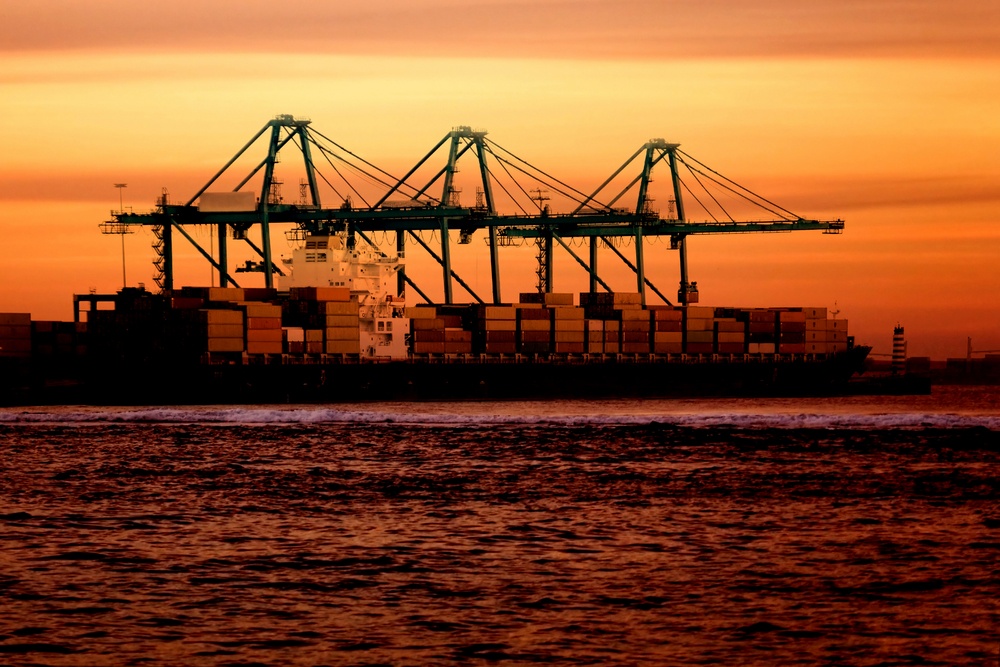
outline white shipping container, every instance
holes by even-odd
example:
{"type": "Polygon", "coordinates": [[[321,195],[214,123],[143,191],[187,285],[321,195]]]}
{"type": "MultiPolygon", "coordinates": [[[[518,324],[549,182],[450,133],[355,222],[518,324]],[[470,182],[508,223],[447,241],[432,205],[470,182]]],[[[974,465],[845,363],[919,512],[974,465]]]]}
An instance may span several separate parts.
{"type": "Polygon", "coordinates": [[[200,196],[198,207],[199,211],[206,212],[250,212],[256,210],[256,194],[252,192],[205,192],[200,196]]]}

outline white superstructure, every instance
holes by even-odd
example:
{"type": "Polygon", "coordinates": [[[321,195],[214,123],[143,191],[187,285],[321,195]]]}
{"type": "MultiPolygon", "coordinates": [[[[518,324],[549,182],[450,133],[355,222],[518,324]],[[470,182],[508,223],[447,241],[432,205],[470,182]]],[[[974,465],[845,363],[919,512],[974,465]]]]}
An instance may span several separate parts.
{"type": "Polygon", "coordinates": [[[404,265],[403,257],[386,255],[373,246],[360,242],[351,247],[346,233],[307,234],[301,247],[294,249],[290,258],[282,257],[281,261],[288,270],[288,275],[279,278],[279,289],[286,290],[292,287],[347,287],[359,305],[360,356],[371,358],[404,358],[408,356],[409,319],[405,317],[404,295],[397,292],[397,275],[404,265]]]}

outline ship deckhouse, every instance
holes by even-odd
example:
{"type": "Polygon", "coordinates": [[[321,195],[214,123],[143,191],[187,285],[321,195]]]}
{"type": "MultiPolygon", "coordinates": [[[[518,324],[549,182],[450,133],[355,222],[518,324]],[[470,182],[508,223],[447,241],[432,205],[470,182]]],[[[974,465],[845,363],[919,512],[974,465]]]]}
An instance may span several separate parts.
{"type": "Polygon", "coordinates": [[[295,287],[344,287],[350,289],[352,297],[359,303],[359,329],[361,356],[372,358],[404,358],[408,356],[407,339],[409,332],[409,321],[405,316],[403,295],[397,293],[397,272],[405,265],[401,257],[385,255],[368,244],[353,244],[346,234],[308,234],[302,245],[292,251],[291,257],[281,259],[290,274],[279,278],[282,291],[295,287]]]}

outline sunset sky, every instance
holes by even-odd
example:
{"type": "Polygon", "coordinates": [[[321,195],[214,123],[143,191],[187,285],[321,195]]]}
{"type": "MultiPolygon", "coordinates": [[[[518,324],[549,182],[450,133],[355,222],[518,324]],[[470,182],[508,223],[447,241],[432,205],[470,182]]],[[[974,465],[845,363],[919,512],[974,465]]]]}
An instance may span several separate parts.
{"type": "MultiPolygon", "coordinates": [[[[312,118],[314,128],[389,171],[402,174],[457,124],[486,129],[494,141],[581,189],[596,186],[649,138],[663,137],[730,178],[807,218],[846,220],[844,235],[798,234],[696,237],[689,244],[691,274],[707,306],[836,306],[859,341],[889,353],[893,325],[905,325],[911,355],[964,356],[968,335],[977,349],[1000,350],[1000,3],[977,0],[847,0],[808,3],[790,0],[672,2],[664,0],[370,0],[364,3],[239,0],[177,0],[168,4],[113,0],[33,0],[0,8],[0,216],[5,258],[0,264],[0,311],[31,312],[35,319],[71,319],[73,294],[121,287],[121,239],[99,234],[98,225],[119,202],[114,183],[126,183],[125,206],[146,212],[164,187],[175,201],[186,200],[276,113],[312,118]]],[[[141,229],[125,238],[128,282],[153,287],[151,233],[141,229]]],[[[661,243],[646,250],[648,276],[668,295],[677,293],[677,256],[661,243]]],[[[488,295],[488,253],[481,240],[456,250],[456,270],[488,295]]],[[[515,250],[504,266],[505,299],[532,287],[530,259],[515,250]]],[[[190,253],[178,257],[178,284],[208,284],[209,268],[190,253]]],[[[585,290],[587,276],[565,256],[557,263],[556,290],[585,290]]],[[[438,270],[414,257],[411,272],[420,283],[436,283],[438,270]]],[[[630,282],[603,258],[618,289],[629,291],[630,282]]],[[[287,243],[275,232],[275,254],[287,253],[287,243]]],[[[285,198],[298,196],[290,177],[285,198]]]]}

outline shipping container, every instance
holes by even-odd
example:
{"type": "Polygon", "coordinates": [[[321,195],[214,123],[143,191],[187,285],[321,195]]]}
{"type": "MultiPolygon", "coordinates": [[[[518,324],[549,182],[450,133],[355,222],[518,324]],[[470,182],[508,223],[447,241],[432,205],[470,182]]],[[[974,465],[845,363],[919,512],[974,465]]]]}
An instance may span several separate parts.
{"type": "Polygon", "coordinates": [[[333,341],[355,340],[360,342],[358,329],[354,327],[327,327],[324,331],[324,340],[328,342],[333,341]]]}

